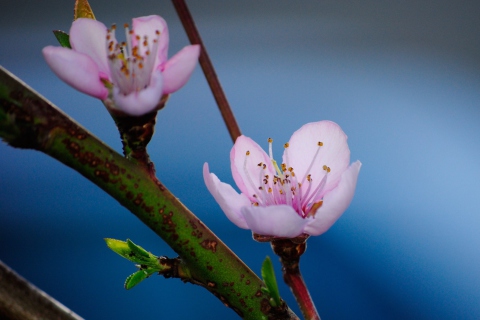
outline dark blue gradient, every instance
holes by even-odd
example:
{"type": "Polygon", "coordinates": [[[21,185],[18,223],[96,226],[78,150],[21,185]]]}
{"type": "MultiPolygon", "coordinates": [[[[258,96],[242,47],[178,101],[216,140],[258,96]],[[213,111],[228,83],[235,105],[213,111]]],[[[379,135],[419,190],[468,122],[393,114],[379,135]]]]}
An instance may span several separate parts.
{"type": "MultiPolygon", "coordinates": [[[[480,44],[479,3],[474,1],[365,1],[358,4],[334,1],[304,1],[300,4],[287,1],[190,1],[191,9],[244,134],[267,147],[267,137],[274,138],[274,154],[281,155],[282,146],[296,129],[307,122],[329,119],[340,124],[349,137],[352,159],[363,163],[354,200],[345,214],[325,235],[308,239],[308,248],[301,265],[322,319],[480,319],[480,44]]],[[[156,254],[174,256],[174,252],[135,217],[80,175],[39,152],[13,149],[1,143],[0,152],[0,259],[39,287],[85,318],[92,319],[194,319],[232,318],[236,315],[203,289],[176,280],[153,277],[128,292],[122,288],[125,277],[135,271],[133,265],[107,249],[102,238],[130,239],[156,254]]],[[[199,67],[189,83],[171,99],[158,118],[157,130],[149,148],[160,179],[258,274],[265,255],[273,255],[268,245],[252,242],[250,233],[231,225],[205,188],[201,172],[204,161],[223,181],[233,183],[229,169],[230,140],[199,67]]],[[[41,50],[45,45],[56,44],[51,29],[70,29],[72,3],[58,0],[46,2],[8,0],[0,12],[0,63],[120,152],[121,146],[115,126],[100,102],[74,91],[55,77],[42,59],[41,50]]],[[[107,24],[128,22],[132,17],[159,13],[170,23],[171,55],[188,43],[170,2],[91,1],[97,18],[107,24]]],[[[298,314],[298,310],[288,288],[281,283],[281,295],[298,314]]],[[[274,257],[277,273],[281,272],[274,257]]]]}

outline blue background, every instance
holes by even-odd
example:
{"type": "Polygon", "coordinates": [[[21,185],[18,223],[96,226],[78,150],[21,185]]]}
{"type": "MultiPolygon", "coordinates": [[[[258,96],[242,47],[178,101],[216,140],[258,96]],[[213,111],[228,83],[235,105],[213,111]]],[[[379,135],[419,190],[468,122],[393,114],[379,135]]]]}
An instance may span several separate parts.
{"type": "MultiPolygon", "coordinates": [[[[301,265],[322,319],[480,319],[480,125],[480,10],[478,1],[301,1],[190,1],[191,9],[244,134],[267,146],[266,139],[271,136],[276,142],[274,152],[280,157],[282,146],[296,129],[307,122],[329,119],[340,124],[349,137],[352,160],[360,159],[363,163],[354,200],[345,214],[326,234],[310,239],[301,265]]],[[[102,238],[130,239],[159,255],[175,256],[171,249],[120,205],[77,173],[39,152],[13,149],[2,143],[0,149],[0,259],[83,317],[91,319],[185,319],[235,318],[235,314],[202,288],[155,276],[129,291],[123,289],[124,278],[135,271],[133,265],[107,249],[102,238]]],[[[159,178],[258,274],[265,255],[273,256],[268,245],[252,242],[249,231],[237,229],[226,218],[204,186],[201,171],[204,161],[223,181],[232,182],[229,166],[230,139],[199,67],[189,83],[171,99],[158,118],[157,131],[149,147],[159,178]]],[[[51,29],[70,30],[73,1],[6,0],[0,12],[0,63],[120,152],[121,147],[114,124],[100,102],[74,91],[55,77],[42,59],[41,50],[45,45],[56,45],[51,29]]],[[[169,1],[91,1],[97,19],[109,25],[115,22],[120,26],[135,16],[161,14],[170,26],[171,55],[189,43],[169,1]]],[[[281,283],[281,295],[298,314],[298,310],[287,287],[281,283]]],[[[274,257],[278,275],[280,266],[274,257]]]]}

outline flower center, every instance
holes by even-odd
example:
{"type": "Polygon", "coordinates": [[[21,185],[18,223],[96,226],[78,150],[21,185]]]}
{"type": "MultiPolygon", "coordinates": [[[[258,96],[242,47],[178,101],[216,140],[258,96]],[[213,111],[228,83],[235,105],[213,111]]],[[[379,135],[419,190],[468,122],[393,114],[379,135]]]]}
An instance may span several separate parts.
{"type": "Polygon", "coordinates": [[[158,30],[155,31],[156,39],[149,39],[146,35],[142,37],[135,34],[134,29],[130,30],[128,24],[125,24],[126,42],[118,43],[115,36],[116,26],[114,25],[108,30],[106,40],[108,59],[110,69],[113,83],[118,87],[120,93],[127,95],[133,92],[142,90],[149,86],[151,77],[155,64],[155,60],[157,55],[158,45],[160,34],[158,30]]]}
{"type": "Polygon", "coordinates": [[[285,152],[285,163],[282,163],[280,168],[274,159],[272,148],[273,140],[269,137],[269,156],[276,173],[272,176],[266,164],[261,162],[256,165],[259,167],[257,180],[250,175],[254,172],[247,170],[247,166],[250,152],[246,151],[246,156],[244,162],[244,171],[248,184],[256,191],[252,196],[252,205],[257,206],[263,206],[284,204],[291,206],[302,218],[315,215],[316,211],[321,207],[323,197],[322,193],[326,184],[328,174],[331,170],[327,165],[323,165],[324,177],[312,177],[311,171],[319,154],[320,149],[323,145],[322,141],[317,143],[317,149],[304,175],[301,179],[296,175],[293,167],[289,166],[290,161],[288,153],[289,143],[284,144],[285,152]],[[314,183],[315,179],[321,179],[318,184],[314,183]]]}

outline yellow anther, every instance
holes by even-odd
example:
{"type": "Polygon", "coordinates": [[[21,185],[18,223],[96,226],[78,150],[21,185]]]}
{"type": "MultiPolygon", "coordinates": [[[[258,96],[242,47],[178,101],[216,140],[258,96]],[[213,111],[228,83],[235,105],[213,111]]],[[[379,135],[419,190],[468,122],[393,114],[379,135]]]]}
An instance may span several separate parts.
{"type": "Polygon", "coordinates": [[[289,143],[288,142],[284,144],[284,148],[288,148],[289,147],[289,143]]]}
{"type": "Polygon", "coordinates": [[[261,162],[256,165],[260,167],[264,164],[262,162],[261,162]]]}
{"type": "Polygon", "coordinates": [[[311,181],[311,174],[308,174],[307,177],[307,179],[310,183],[311,181]]]}
{"type": "Polygon", "coordinates": [[[273,191],[271,187],[268,189],[269,194],[270,193],[272,193],[272,191],[273,191]]]}
{"type": "Polygon", "coordinates": [[[327,166],[325,165],[323,165],[323,170],[327,171],[325,170],[327,170],[327,166]]]}
{"type": "Polygon", "coordinates": [[[317,146],[318,145],[319,146],[323,146],[323,142],[318,142],[317,146]]]}
{"type": "Polygon", "coordinates": [[[249,156],[250,155],[250,151],[246,151],[246,155],[249,156]]]}
{"type": "Polygon", "coordinates": [[[307,216],[309,217],[311,217],[309,216],[314,217],[318,209],[322,206],[323,202],[321,199],[320,201],[313,204],[307,216]]]}
{"type": "Polygon", "coordinates": [[[257,206],[258,208],[259,204],[260,203],[256,202],[252,204],[254,205],[252,206],[257,206]]]}
{"type": "Polygon", "coordinates": [[[124,26],[124,28],[128,28],[129,27],[128,23],[125,23],[124,26]]]}
{"type": "Polygon", "coordinates": [[[273,141],[273,139],[272,138],[268,138],[268,143],[272,143],[273,141]]]}

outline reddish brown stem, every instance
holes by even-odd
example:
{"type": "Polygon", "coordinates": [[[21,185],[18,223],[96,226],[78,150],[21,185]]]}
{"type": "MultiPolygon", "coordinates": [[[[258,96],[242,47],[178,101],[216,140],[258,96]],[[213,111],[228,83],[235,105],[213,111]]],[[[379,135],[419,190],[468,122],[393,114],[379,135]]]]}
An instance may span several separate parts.
{"type": "Polygon", "coordinates": [[[296,299],[296,300],[300,307],[302,313],[306,319],[311,319],[320,320],[320,318],[311,297],[301,274],[297,268],[298,272],[284,272],[284,280],[290,288],[296,299]]]}
{"type": "Polygon", "coordinates": [[[235,142],[236,138],[241,135],[241,132],[218,78],[212,63],[198,31],[188,8],[184,0],[171,0],[181,21],[189,39],[192,44],[199,44],[201,47],[201,51],[199,61],[208,83],[218,106],[233,142],[235,142]]]}
{"type": "Polygon", "coordinates": [[[320,317],[318,313],[301,274],[299,267],[300,256],[306,251],[306,243],[305,241],[298,243],[288,239],[271,240],[272,250],[280,257],[280,261],[282,265],[283,277],[285,282],[290,288],[298,304],[305,319],[310,320],[320,320],[320,317]]]}

